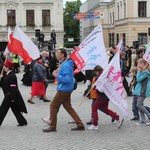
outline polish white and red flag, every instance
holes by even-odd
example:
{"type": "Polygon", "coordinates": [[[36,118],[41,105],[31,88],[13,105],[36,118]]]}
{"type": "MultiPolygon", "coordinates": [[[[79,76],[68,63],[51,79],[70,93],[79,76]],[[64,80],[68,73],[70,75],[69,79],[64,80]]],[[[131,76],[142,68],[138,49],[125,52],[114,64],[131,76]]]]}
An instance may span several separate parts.
{"type": "Polygon", "coordinates": [[[123,40],[121,39],[116,47],[116,51],[124,52],[124,49],[123,40]]]}
{"type": "Polygon", "coordinates": [[[37,59],[38,57],[39,59],[40,54],[39,50],[35,44],[30,40],[32,39],[29,39],[25,33],[17,26],[16,26],[14,31],[12,40],[10,46],[10,51],[18,55],[23,58],[25,64],[27,64],[33,60],[37,59]]]}
{"type": "Polygon", "coordinates": [[[147,46],[147,48],[145,54],[144,53],[143,57],[146,61],[150,63],[150,41],[147,46]]]}
{"type": "Polygon", "coordinates": [[[103,27],[99,24],[82,42],[71,54],[70,57],[74,62],[76,64],[77,68],[74,72],[75,73],[77,73],[81,71],[82,70],[93,70],[96,65],[101,65],[101,67],[105,68],[108,64],[108,60],[106,50],[104,44],[102,28],[103,27]]]}
{"type": "Polygon", "coordinates": [[[13,33],[10,28],[9,26],[8,28],[8,43],[4,52],[4,55],[8,54],[9,52],[10,54],[10,49],[9,51],[11,43],[13,37],[13,33]]]}
{"type": "Polygon", "coordinates": [[[112,102],[121,110],[124,116],[128,116],[128,108],[123,85],[122,80],[120,65],[120,54],[118,51],[111,61],[108,66],[97,80],[95,84],[96,88],[101,92],[104,92],[110,100],[112,102]]]}

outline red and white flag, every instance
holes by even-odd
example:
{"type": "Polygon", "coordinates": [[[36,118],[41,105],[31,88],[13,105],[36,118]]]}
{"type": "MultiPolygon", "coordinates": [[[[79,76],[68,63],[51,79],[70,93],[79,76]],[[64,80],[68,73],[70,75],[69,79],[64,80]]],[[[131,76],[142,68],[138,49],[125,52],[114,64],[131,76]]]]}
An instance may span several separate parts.
{"type": "Polygon", "coordinates": [[[146,61],[150,63],[150,41],[147,46],[147,48],[145,54],[144,53],[143,57],[146,61]]]}
{"type": "Polygon", "coordinates": [[[74,62],[76,64],[77,68],[75,71],[75,73],[76,73],[82,70],[93,70],[96,65],[101,65],[103,68],[107,67],[108,63],[108,60],[105,47],[104,44],[102,28],[103,27],[99,24],[82,42],[77,48],[77,49],[72,52],[74,53],[71,53],[70,57],[74,62]]]}
{"type": "Polygon", "coordinates": [[[96,87],[100,92],[104,92],[110,100],[111,101],[123,112],[124,116],[128,116],[128,108],[126,99],[123,85],[122,80],[120,65],[120,55],[118,51],[117,53],[113,58],[106,69],[98,79],[96,83],[95,82],[96,87]]]}
{"type": "Polygon", "coordinates": [[[23,31],[17,26],[16,25],[15,30],[13,34],[13,38],[11,42],[10,49],[10,51],[16,54],[17,54],[23,58],[25,64],[27,64],[33,60],[37,59],[38,57],[39,59],[40,54],[39,50],[35,44],[30,40],[32,39],[29,39],[23,31]]]}
{"type": "Polygon", "coordinates": [[[9,51],[11,43],[13,37],[13,33],[10,28],[9,26],[8,28],[8,46],[7,44],[6,48],[4,52],[4,55],[8,54],[9,52],[10,54],[10,49],[9,51]]]}
{"type": "Polygon", "coordinates": [[[119,51],[124,52],[124,49],[123,40],[121,39],[116,47],[116,51],[119,51]]]}

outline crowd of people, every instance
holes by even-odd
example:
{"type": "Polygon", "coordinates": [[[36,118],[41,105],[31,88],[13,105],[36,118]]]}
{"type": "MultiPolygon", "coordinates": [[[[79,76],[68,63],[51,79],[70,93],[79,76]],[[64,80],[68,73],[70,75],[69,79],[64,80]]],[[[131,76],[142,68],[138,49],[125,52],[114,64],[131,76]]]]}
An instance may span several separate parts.
{"type": "MultiPolygon", "coordinates": [[[[25,66],[24,70],[25,72],[22,79],[23,85],[31,86],[31,95],[29,96],[28,103],[35,104],[32,97],[36,96],[40,98],[44,102],[50,102],[50,112],[49,117],[43,118],[43,121],[49,125],[48,129],[43,129],[43,132],[57,132],[57,115],[59,111],[60,106],[62,105],[73,119],[74,120],[70,122],[76,122],[77,127],[71,129],[72,131],[85,130],[84,125],[80,118],[72,107],[71,102],[71,95],[74,89],[75,83],[74,78],[79,82],[84,81],[82,82],[86,83],[87,88],[82,96],[87,96],[91,99],[93,99],[91,107],[91,119],[87,123],[89,130],[98,130],[98,109],[102,112],[110,116],[112,122],[118,121],[118,129],[122,126],[124,119],[115,112],[108,108],[109,99],[103,92],[99,92],[94,85],[94,84],[103,71],[103,68],[99,65],[95,66],[94,70],[86,70],[85,75],[81,72],[74,75],[75,66],[72,60],[68,59],[68,55],[65,49],[61,48],[56,52],[52,51],[50,52],[42,51],[38,59],[33,61],[25,66]],[[46,90],[50,82],[54,82],[57,81],[57,91],[52,101],[47,98],[46,94],[46,90]]],[[[122,80],[123,85],[128,97],[129,96],[133,96],[133,101],[132,105],[133,117],[131,120],[140,120],[136,125],[150,125],[150,109],[148,106],[144,106],[143,103],[147,96],[150,96],[150,76],[149,63],[143,59],[144,49],[137,49],[135,58],[133,52],[133,47],[126,46],[122,52],[120,52],[120,61],[122,80]],[[128,84],[127,78],[132,75],[132,81],[128,84]],[[148,118],[148,122],[145,118],[145,114],[148,118]]],[[[17,54],[13,54],[12,60],[5,60],[1,54],[0,62],[0,66],[1,70],[5,69],[4,70],[0,77],[1,79],[1,86],[3,90],[4,94],[4,99],[0,107],[0,125],[1,125],[7,113],[9,108],[11,108],[18,122],[18,125],[21,126],[27,125],[27,120],[23,117],[22,112],[27,113],[27,110],[25,104],[18,88],[17,79],[15,73],[20,73],[20,65],[14,63],[19,63],[17,54]]],[[[110,62],[114,56],[116,52],[115,48],[110,48],[108,53],[109,61],[110,62]]],[[[53,32],[51,36],[55,36],[53,32]]]]}

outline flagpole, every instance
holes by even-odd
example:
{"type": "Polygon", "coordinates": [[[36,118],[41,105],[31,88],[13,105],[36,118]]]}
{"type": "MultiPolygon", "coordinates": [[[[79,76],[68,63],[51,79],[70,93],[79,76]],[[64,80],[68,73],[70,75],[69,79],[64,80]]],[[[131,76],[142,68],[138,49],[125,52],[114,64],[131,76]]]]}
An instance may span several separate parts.
{"type": "Polygon", "coordinates": [[[91,88],[85,96],[79,105],[79,107],[80,107],[87,97],[90,92],[91,92],[92,88],[91,88]]]}

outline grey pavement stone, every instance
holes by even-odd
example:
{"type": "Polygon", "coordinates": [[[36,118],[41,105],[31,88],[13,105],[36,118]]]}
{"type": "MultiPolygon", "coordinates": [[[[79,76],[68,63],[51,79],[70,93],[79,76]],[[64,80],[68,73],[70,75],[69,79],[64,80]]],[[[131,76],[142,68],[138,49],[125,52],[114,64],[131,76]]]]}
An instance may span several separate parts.
{"type": "MultiPolygon", "coordinates": [[[[48,128],[48,125],[43,122],[40,118],[49,116],[49,103],[45,103],[37,98],[34,98],[35,104],[33,105],[26,103],[30,93],[30,88],[21,84],[22,73],[17,74],[19,84],[19,88],[22,94],[28,110],[28,114],[26,116],[28,123],[28,125],[24,127],[17,127],[17,122],[10,109],[0,129],[0,150],[145,150],[149,149],[150,130],[150,126],[136,126],[134,122],[130,121],[130,118],[132,118],[132,112],[131,107],[132,101],[132,97],[127,98],[129,109],[129,117],[125,119],[124,123],[121,129],[117,129],[117,122],[111,123],[111,117],[107,116],[101,112],[99,112],[99,130],[95,131],[90,131],[86,129],[85,131],[71,131],[70,128],[77,126],[74,124],[69,124],[68,122],[71,118],[61,105],[58,116],[58,121],[57,132],[53,133],[43,133],[41,129],[48,128]]],[[[72,97],[72,103],[74,108],[77,112],[83,121],[87,129],[86,121],[89,121],[91,114],[91,100],[86,99],[83,104],[79,107],[80,102],[83,98],[82,95],[86,85],[82,83],[79,83],[77,90],[73,92],[72,97]]],[[[51,83],[48,87],[47,92],[47,97],[52,100],[52,99],[55,94],[56,90],[55,91],[56,85],[51,83]]],[[[121,113],[110,101],[110,108],[117,112],[121,115],[121,113]]],[[[145,99],[145,105],[150,106],[150,98],[145,99]]],[[[3,93],[1,90],[0,95],[0,103],[3,98],[3,93]]]]}

